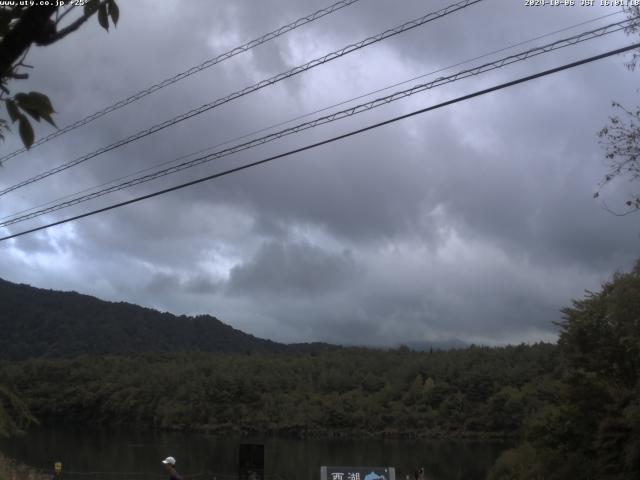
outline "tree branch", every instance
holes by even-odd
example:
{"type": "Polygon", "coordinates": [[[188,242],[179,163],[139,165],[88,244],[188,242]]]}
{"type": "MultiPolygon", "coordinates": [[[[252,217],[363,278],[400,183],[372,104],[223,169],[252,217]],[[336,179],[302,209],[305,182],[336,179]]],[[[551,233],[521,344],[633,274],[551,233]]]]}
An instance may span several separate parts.
{"type": "Polygon", "coordinates": [[[629,215],[633,213],[635,213],[639,210],[636,208],[632,209],[625,212],[617,212],[613,210],[608,206],[604,200],[601,200],[601,208],[602,208],[609,213],[615,216],[616,216],[620,217],[629,215]]]}
{"type": "Polygon", "coordinates": [[[72,5],[68,7],[67,10],[62,13],[56,20],[56,24],[57,24],[69,13],[73,10],[75,6],[73,5],[72,5]]]}
{"type": "Polygon", "coordinates": [[[5,35],[0,45],[0,77],[5,77],[12,69],[14,64],[23,54],[29,47],[33,43],[38,41],[41,35],[46,35],[46,31],[47,25],[51,22],[50,18],[55,12],[57,7],[50,5],[43,5],[35,7],[29,7],[24,13],[13,28],[5,35]]]}
{"type": "Polygon", "coordinates": [[[69,25],[58,31],[45,43],[41,43],[41,45],[49,45],[63,38],[76,30],[92,16],[99,8],[107,3],[107,0],[102,0],[92,12],[81,16],[69,25]]]}

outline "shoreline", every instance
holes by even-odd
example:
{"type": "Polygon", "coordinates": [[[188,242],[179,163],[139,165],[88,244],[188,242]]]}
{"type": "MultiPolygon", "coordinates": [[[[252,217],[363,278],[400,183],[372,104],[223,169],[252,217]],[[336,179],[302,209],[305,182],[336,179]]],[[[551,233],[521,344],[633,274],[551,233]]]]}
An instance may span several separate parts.
{"type": "Polygon", "coordinates": [[[185,427],[155,429],[142,427],[138,428],[124,428],[112,427],[62,426],[41,424],[41,425],[27,430],[31,432],[41,430],[58,430],[68,432],[81,431],[98,433],[139,434],[172,434],[172,433],[214,436],[231,436],[237,438],[262,437],[266,439],[323,440],[362,440],[369,439],[386,440],[466,441],[500,442],[517,442],[522,437],[516,432],[477,432],[461,431],[447,432],[429,431],[425,432],[417,431],[402,431],[388,430],[376,432],[358,431],[316,430],[300,430],[286,429],[260,430],[246,429],[229,426],[207,426],[185,427]]]}

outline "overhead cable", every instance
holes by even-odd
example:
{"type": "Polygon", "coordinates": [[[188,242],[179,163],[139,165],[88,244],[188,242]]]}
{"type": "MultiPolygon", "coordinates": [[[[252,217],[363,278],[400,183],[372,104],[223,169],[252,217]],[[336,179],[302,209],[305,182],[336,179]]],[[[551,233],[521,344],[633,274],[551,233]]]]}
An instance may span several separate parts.
{"type": "Polygon", "coordinates": [[[625,13],[622,10],[600,16],[550,32],[468,59],[464,60],[448,66],[383,87],[339,102],[259,129],[192,152],[110,180],[97,185],[38,204],[0,217],[0,222],[27,212],[31,212],[93,190],[157,169],[163,166],[175,163],[180,161],[229,144],[285,125],[332,109],[408,83],[449,70],[455,67],[467,64],[519,46],[579,27],[608,17],[625,13]]]}
{"type": "Polygon", "coordinates": [[[395,27],[356,43],[352,44],[281,73],[211,102],[141,131],[135,134],[66,163],[15,184],[0,191],[1,196],[18,189],[85,162],[102,154],[152,134],[248,94],[269,86],[318,66],[339,58],[370,45],[438,19],[484,0],[464,0],[395,27]]]}
{"type": "Polygon", "coordinates": [[[582,33],[519,53],[444,77],[440,77],[430,82],[417,85],[410,88],[315,119],[274,133],[209,154],[114,185],[35,211],[0,222],[0,227],[4,227],[94,199],[111,193],[144,183],[233,154],[321,125],[359,114],[424,91],[510,65],[543,54],[616,32],[628,27],[634,19],[618,22],[596,29],[582,33]]]}
{"type": "MultiPolygon", "coordinates": [[[[34,142],[30,148],[31,150],[40,145],[104,116],[159,90],[242,53],[276,38],[300,27],[355,3],[360,0],[342,0],[306,16],[235,48],[177,74],[138,92],[107,107],[62,128],[34,142]]],[[[0,164],[28,150],[25,148],[21,148],[0,158],[0,164]]]]}
{"type": "Polygon", "coordinates": [[[185,188],[273,161],[341,140],[430,111],[461,102],[483,95],[542,77],[635,49],[640,47],[640,42],[593,56],[534,74],[523,77],[446,101],[432,106],[421,109],[380,122],[308,145],[237,167],[148,194],[137,197],[78,215],[2,237],[0,237],[0,241],[4,241],[94,215],[185,188]]]}

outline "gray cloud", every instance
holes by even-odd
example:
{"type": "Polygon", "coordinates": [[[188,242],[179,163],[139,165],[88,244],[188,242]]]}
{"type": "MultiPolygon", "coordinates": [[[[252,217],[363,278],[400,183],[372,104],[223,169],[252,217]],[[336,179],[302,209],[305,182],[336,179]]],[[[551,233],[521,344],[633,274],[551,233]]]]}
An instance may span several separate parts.
{"type": "MultiPolygon", "coordinates": [[[[588,288],[594,289],[615,270],[629,267],[638,250],[637,217],[613,217],[591,198],[605,169],[596,133],[611,112],[610,100],[637,105],[636,75],[625,70],[622,57],[617,57],[469,101],[211,182],[0,245],[0,277],[48,288],[71,289],[108,299],[133,302],[181,314],[208,313],[253,334],[284,341],[323,341],[385,345],[417,340],[459,338],[488,344],[553,339],[560,309],[588,288]]],[[[0,199],[1,216],[203,149],[358,95],[613,11],[605,8],[527,9],[517,2],[485,2],[223,106],[0,199]]],[[[15,88],[48,92],[56,108],[58,124],[64,125],[171,75],[321,7],[317,2],[283,0],[258,4],[249,0],[221,3],[196,0],[178,5],[147,0],[123,5],[121,23],[107,34],[93,22],[53,47],[33,49],[28,60],[35,66],[29,81],[15,88]]],[[[393,3],[377,0],[359,3],[161,91],[81,129],[7,162],[0,170],[0,186],[6,186],[322,54],[447,5],[446,1],[393,3]]],[[[507,80],[625,44],[629,39],[621,35],[561,51],[482,76],[433,90],[352,119],[343,120],[24,224],[33,226],[146,193],[313,142],[507,80]]],[[[620,184],[606,191],[606,201],[622,198],[630,186],[620,184]]],[[[578,32],[579,28],[537,41],[536,45],[578,32]]],[[[10,135],[2,149],[8,152],[20,144],[10,135]]],[[[623,17],[617,15],[580,28],[588,29],[623,17]]],[[[37,135],[46,135],[48,126],[37,126],[37,135]]],[[[487,59],[531,47],[526,45],[487,59]]]]}
{"type": "Polygon", "coordinates": [[[231,294],[250,296],[258,295],[277,296],[300,295],[313,297],[342,289],[349,283],[357,279],[358,267],[349,251],[334,253],[325,251],[320,248],[304,243],[278,243],[270,241],[263,244],[254,257],[245,263],[232,267],[229,276],[229,290],[231,294]]]}

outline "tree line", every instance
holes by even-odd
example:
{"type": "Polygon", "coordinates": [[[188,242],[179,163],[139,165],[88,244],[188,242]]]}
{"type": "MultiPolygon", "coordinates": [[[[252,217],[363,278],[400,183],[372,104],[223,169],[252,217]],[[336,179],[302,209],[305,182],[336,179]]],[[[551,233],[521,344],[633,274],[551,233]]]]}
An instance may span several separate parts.
{"type": "Polygon", "coordinates": [[[520,447],[504,453],[491,471],[490,480],[518,479],[522,480],[591,479],[618,480],[640,477],[640,259],[631,272],[617,274],[597,292],[588,292],[584,299],[574,301],[572,306],[564,309],[558,348],[562,366],[553,375],[555,391],[540,408],[529,413],[523,421],[520,447]]]}
{"type": "Polygon", "coordinates": [[[523,417],[540,407],[555,390],[547,375],[558,363],[556,346],[541,343],[497,348],[471,347],[464,350],[417,352],[402,348],[387,351],[355,348],[315,353],[261,353],[241,354],[207,353],[141,354],[121,356],[87,356],[70,359],[39,359],[0,363],[0,376],[21,397],[42,425],[77,425],[98,427],[251,432],[299,435],[340,435],[517,436],[523,417]]]}

